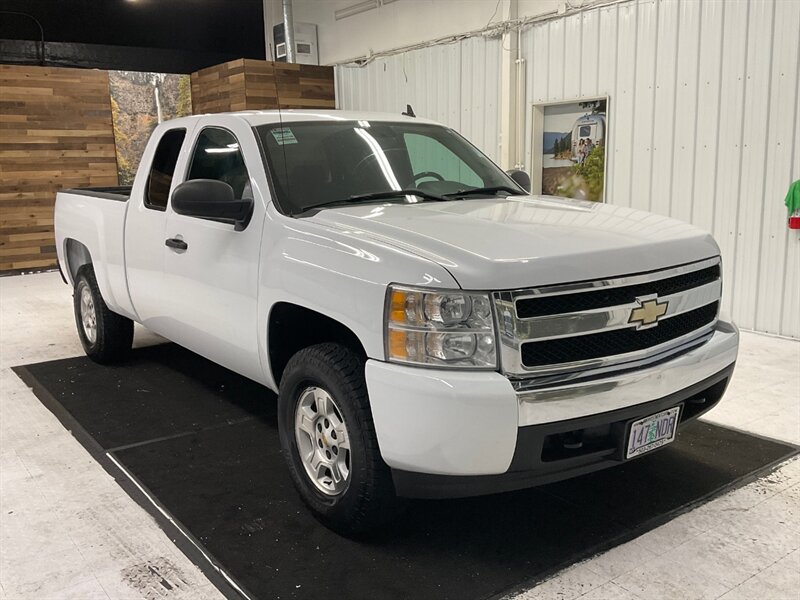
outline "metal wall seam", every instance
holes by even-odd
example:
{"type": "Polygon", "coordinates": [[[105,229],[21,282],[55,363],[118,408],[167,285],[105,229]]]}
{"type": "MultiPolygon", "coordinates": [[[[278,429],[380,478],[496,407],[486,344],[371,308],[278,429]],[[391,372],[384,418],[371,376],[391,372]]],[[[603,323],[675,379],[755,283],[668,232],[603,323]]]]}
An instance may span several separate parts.
{"type": "MultiPolygon", "coordinates": [[[[777,155],[783,157],[782,166],[775,163],[774,177],[772,189],[768,186],[765,198],[772,198],[782,193],[781,182],[800,178],[800,119],[800,38],[797,34],[800,29],[800,3],[794,2],[790,7],[780,6],[780,14],[775,17],[779,28],[774,41],[776,48],[782,48],[773,71],[773,82],[777,79],[776,90],[772,100],[787,110],[771,112],[777,122],[776,127],[778,141],[775,145],[777,155]],[[788,99],[793,95],[795,100],[793,115],[788,99]]],[[[800,240],[797,232],[788,232],[785,226],[770,246],[773,252],[765,256],[764,268],[768,268],[780,277],[774,258],[785,260],[781,280],[785,283],[779,311],[776,304],[759,304],[756,326],[759,330],[785,332],[800,338],[800,240]]],[[[786,213],[784,206],[777,207],[770,202],[773,211],[765,221],[765,225],[774,233],[775,223],[785,223],[786,213]]],[[[770,300],[771,296],[765,296],[764,300],[770,300]]],[[[777,284],[769,289],[778,289],[777,284]]]]}
{"type": "MultiPolygon", "coordinates": [[[[657,96],[656,91],[657,75],[659,71],[658,57],[659,41],[659,5],[654,3],[640,5],[638,14],[637,33],[638,40],[636,68],[634,77],[637,84],[636,106],[633,118],[633,134],[630,173],[631,192],[632,196],[631,205],[637,209],[650,210],[654,155],[653,149],[655,140],[656,106],[657,96]]],[[[615,109],[613,99],[610,103],[610,116],[613,120],[615,109]]]]}
{"type": "Polygon", "coordinates": [[[766,208],[763,204],[764,183],[766,175],[768,125],[770,118],[770,80],[772,68],[773,29],[775,12],[775,0],[751,2],[748,24],[748,48],[745,69],[745,81],[746,99],[744,107],[741,180],[740,185],[740,213],[736,254],[733,261],[735,286],[732,300],[733,312],[743,327],[751,329],[755,327],[755,309],[757,305],[759,256],[765,249],[761,243],[761,222],[766,208]]]}
{"type": "Polygon", "coordinates": [[[679,177],[673,175],[670,193],[670,215],[684,221],[690,221],[692,214],[693,169],[695,160],[694,147],[697,113],[697,80],[699,69],[699,48],[702,25],[702,4],[697,2],[684,0],[680,5],[680,32],[678,45],[675,90],[675,117],[673,125],[672,174],[684,174],[679,177]]]}
{"type": "MultiPolygon", "coordinates": [[[[785,178],[786,173],[791,174],[791,154],[792,138],[791,131],[781,124],[793,121],[794,106],[785,100],[792,92],[791,84],[797,89],[796,71],[792,69],[799,47],[797,32],[800,28],[800,5],[796,5],[796,19],[773,20],[772,55],[770,79],[776,83],[770,94],[769,103],[769,118],[766,124],[767,137],[775,142],[768,145],[764,154],[765,175],[762,179],[762,198],[774,197],[782,192],[776,184],[785,178]],[[794,25],[794,32],[790,29],[794,25]]],[[[784,220],[786,210],[777,203],[767,203],[761,215],[760,231],[763,250],[758,257],[758,288],[774,289],[780,285],[785,276],[786,258],[786,246],[778,236],[774,230],[775,224],[784,220]]],[[[754,304],[755,328],[774,329],[780,325],[782,310],[783,294],[764,295],[759,293],[754,304]]]]}

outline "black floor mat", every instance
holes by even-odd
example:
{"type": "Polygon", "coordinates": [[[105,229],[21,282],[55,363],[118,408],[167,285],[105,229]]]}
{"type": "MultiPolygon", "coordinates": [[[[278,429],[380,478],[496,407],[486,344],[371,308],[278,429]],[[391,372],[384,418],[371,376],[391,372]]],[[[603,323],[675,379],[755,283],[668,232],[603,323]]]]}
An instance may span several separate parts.
{"type": "MultiPolygon", "coordinates": [[[[174,345],[139,349],[123,366],[101,367],[82,357],[16,368],[41,399],[126,487],[110,456],[116,459],[201,546],[202,553],[185,551],[224,589],[226,583],[202,560],[205,553],[253,598],[284,598],[484,598],[503,593],[652,528],[692,505],[795,453],[794,447],[701,422],[686,426],[673,446],[613,469],[525,491],[465,500],[413,502],[399,522],[365,541],[350,541],[331,533],[310,517],[295,493],[279,451],[274,393],[174,345]]],[[[129,485],[125,488],[136,498],[137,490],[129,485]]]]}

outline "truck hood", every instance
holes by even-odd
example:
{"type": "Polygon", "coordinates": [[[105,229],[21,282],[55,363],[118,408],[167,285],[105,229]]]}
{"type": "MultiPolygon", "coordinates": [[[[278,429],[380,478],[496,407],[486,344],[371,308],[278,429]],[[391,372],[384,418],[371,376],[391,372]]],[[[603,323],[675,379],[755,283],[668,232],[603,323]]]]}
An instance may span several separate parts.
{"type": "Polygon", "coordinates": [[[620,206],[543,196],[513,196],[487,199],[472,199],[411,204],[374,204],[325,209],[310,218],[315,222],[411,252],[437,262],[449,271],[464,289],[491,290],[522,288],[611,277],[660,269],[719,255],[718,246],[708,233],[677,220],[620,206]]]}

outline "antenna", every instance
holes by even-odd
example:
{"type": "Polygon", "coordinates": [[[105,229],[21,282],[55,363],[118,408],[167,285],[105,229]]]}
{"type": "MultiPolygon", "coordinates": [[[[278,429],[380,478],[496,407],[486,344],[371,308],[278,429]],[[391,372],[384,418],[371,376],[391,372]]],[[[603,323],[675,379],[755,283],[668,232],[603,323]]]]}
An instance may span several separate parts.
{"type": "Polygon", "coordinates": [[[407,103],[406,112],[401,113],[402,115],[410,117],[416,118],[416,116],[411,105],[407,103]]]}

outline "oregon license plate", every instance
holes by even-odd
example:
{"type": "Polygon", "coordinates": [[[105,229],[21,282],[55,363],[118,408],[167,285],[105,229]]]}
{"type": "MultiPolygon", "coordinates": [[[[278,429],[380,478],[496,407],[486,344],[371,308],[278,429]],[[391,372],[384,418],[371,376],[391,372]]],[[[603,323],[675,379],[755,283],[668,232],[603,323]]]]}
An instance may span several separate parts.
{"type": "Polygon", "coordinates": [[[628,438],[626,458],[633,458],[663,446],[673,441],[676,435],[680,405],[641,419],[632,423],[628,438]]]}

